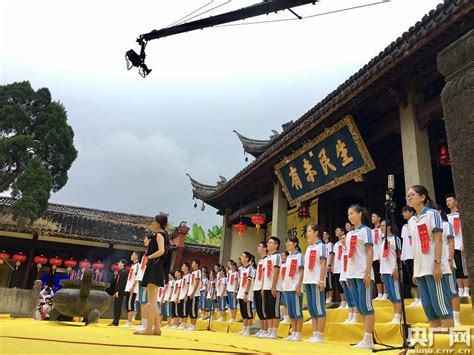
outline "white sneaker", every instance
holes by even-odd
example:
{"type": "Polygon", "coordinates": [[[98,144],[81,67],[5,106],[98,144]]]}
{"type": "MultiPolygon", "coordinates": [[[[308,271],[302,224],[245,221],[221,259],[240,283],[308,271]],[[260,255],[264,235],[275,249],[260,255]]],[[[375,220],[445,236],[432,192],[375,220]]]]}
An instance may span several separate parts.
{"type": "Polygon", "coordinates": [[[454,326],[457,327],[461,326],[461,322],[460,321],[454,320],[454,326]]]}
{"type": "Polygon", "coordinates": [[[223,322],[226,320],[222,317],[221,317],[217,319],[217,321],[222,322],[223,322]]]}
{"type": "Polygon", "coordinates": [[[390,321],[386,323],[389,324],[400,324],[400,320],[398,320],[395,318],[394,318],[390,321]]]}
{"type": "Polygon", "coordinates": [[[381,300],[387,300],[388,299],[388,295],[387,294],[383,294],[381,300]]]}
{"type": "Polygon", "coordinates": [[[250,336],[250,330],[246,330],[248,331],[244,331],[242,334],[242,336],[250,336]]]}
{"type": "Polygon", "coordinates": [[[267,338],[268,334],[268,332],[266,331],[262,331],[262,332],[259,336],[258,334],[258,338],[265,339],[263,338],[267,338]]]}
{"type": "Polygon", "coordinates": [[[124,328],[131,328],[132,326],[133,325],[129,322],[127,322],[121,327],[124,328]]]}
{"type": "Polygon", "coordinates": [[[178,326],[176,325],[174,325],[170,328],[173,329],[178,329],[178,326]]]}
{"type": "Polygon", "coordinates": [[[378,295],[377,297],[372,300],[376,301],[382,300],[382,295],[378,295]]]}
{"type": "Polygon", "coordinates": [[[350,308],[348,304],[346,304],[344,308],[345,309],[349,309],[350,308]]]}
{"type": "Polygon", "coordinates": [[[320,337],[316,336],[314,337],[312,337],[306,340],[305,341],[305,342],[314,343],[322,343],[323,341],[320,337]]]}
{"type": "Polygon", "coordinates": [[[291,335],[283,339],[283,340],[288,341],[292,339],[295,335],[293,332],[291,335]]]}
{"type": "Polygon", "coordinates": [[[285,319],[281,321],[280,324],[289,324],[289,320],[287,319],[285,319]]]}
{"type": "Polygon", "coordinates": [[[301,336],[299,334],[295,334],[291,339],[288,340],[290,341],[301,341],[301,336]]]}
{"type": "Polygon", "coordinates": [[[356,324],[357,323],[357,319],[358,318],[354,317],[346,323],[351,324],[356,324]]]}
{"type": "Polygon", "coordinates": [[[278,335],[270,334],[266,336],[265,339],[275,339],[279,338],[276,336],[278,335]]]}
{"type": "Polygon", "coordinates": [[[356,348],[373,349],[374,347],[374,346],[373,342],[368,342],[362,341],[357,344],[353,346],[356,348]]]}
{"type": "Polygon", "coordinates": [[[182,330],[186,329],[186,327],[185,323],[181,323],[179,327],[176,328],[182,330]]]}
{"type": "Polygon", "coordinates": [[[234,319],[231,319],[227,320],[227,323],[231,323],[235,321],[234,319]]]}
{"type": "Polygon", "coordinates": [[[147,328],[143,325],[140,325],[134,329],[136,330],[134,331],[141,332],[143,331],[147,328]]]}
{"type": "Polygon", "coordinates": [[[250,336],[255,337],[259,337],[261,335],[262,331],[263,330],[259,330],[258,332],[250,336]]]}
{"type": "Polygon", "coordinates": [[[464,297],[464,288],[460,288],[459,287],[458,292],[459,297],[464,297]]]}

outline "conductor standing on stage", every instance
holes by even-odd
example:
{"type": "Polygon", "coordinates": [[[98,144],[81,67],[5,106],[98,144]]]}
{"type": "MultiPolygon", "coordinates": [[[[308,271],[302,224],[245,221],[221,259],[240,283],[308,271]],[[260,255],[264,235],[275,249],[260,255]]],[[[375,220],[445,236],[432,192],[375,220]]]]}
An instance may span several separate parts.
{"type": "Polygon", "coordinates": [[[118,326],[121,314],[123,302],[124,298],[126,294],[125,289],[127,281],[127,274],[125,270],[125,266],[128,261],[121,259],[118,264],[119,266],[119,270],[115,280],[114,301],[114,317],[113,322],[108,326],[118,326]]]}

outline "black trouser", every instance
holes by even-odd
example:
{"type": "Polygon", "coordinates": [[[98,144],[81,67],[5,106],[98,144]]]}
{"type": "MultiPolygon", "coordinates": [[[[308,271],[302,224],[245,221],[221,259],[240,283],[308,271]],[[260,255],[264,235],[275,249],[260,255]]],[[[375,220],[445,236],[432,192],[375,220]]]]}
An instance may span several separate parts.
{"type": "Polygon", "coordinates": [[[116,298],[114,296],[114,315],[113,324],[118,325],[121,316],[122,308],[124,297],[126,295],[122,294],[118,294],[120,295],[116,298]]]}

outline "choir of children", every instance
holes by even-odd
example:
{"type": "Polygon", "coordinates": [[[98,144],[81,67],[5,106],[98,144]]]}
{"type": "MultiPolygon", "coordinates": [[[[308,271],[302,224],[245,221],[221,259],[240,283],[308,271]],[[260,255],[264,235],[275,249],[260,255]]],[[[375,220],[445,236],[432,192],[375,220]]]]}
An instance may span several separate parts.
{"type": "MultiPolygon", "coordinates": [[[[195,330],[199,310],[203,319],[216,320],[215,310],[219,311],[218,321],[223,321],[229,312],[228,322],[235,321],[238,307],[242,316],[243,328],[237,335],[250,336],[250,328],[256,312],[260,321],[260,330],[252,336],[276,340],[280,317],[280,307],[285,306],[284,321],[291,323],[291,335],[284,340],[300,342],[303,323],[303,293],[305,297],[313,332],[307,342],[323,343],[326,318],[326,304],[332,302],[336,289],[341,300],[340,309],[349,309],[349,318],[342,323],[356,323],[357,313],[363,318],[364,337],[355,347],[372,349],[375,317],[372,300],[376,289],[376,300],[389,299],[393,305],[394,317],[389,323],[401,323],[401,288],[397,257],[401,260],[415,300],[409,307],[422,306],[432,328],[459,325],[459,296],[469,296],[465,256],[463,252],[461,224],[454,194],[447,196],[446,203],[451,212],[447,217],[441,209],[437,210],[424,186],[414,185],[407,192],[407,206],[402,208],[402,216],[407,221],[398,237],[390,220],[382,220],[377,213],[368,214],[366,209],[358,205],[348,207],[348,221],[345,226],[334,229],[337,242],[333,245],[329,234],[313,223],[306,227],[307,247],[303,256],[297,236],[285,238],[285,250],[280,250],[281,240],[275,235],[257,245],[258,263],[249,251],[244,251],[238,261],[229,260],[226,267],[217,264],[208,272],[206,267],[201,268],[199,259],[192,260],[192,264],[184,263],[179,270],[169,274],[167,283],[158,291],[158,303],[167,318],[167,328],[195,330]]],[[[142,315],[142,328],[146,327],[147,299],[140,282],[146,267],[146,260],[139,261],[139,255],[135,252],[132,256],[133,265],[127,286],[129,319],[126,326],[130,326],[135,310],[133,305],[137,291],[142,315]]]]}

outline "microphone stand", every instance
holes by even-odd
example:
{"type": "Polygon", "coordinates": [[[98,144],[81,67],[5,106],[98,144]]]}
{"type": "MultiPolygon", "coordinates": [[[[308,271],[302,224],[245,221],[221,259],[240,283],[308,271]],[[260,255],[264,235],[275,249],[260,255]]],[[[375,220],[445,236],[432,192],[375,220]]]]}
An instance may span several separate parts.
{"type": "MultiPolygon", "coordinates": [[[[377,343],[385,347],[386,348],[378,349],[372,349],[373,353],[385,351],[398,350],[396,349],[403,350],[401,354],[404,354],[411,348],[409,344],[409,329],[411,329],[411,325],[407,323],[404,296],[404,289],[403,272],[401,258],[401,251],[398,244],[395,239],[396,259],[396,264],[398,271],[398,281],[401,292],[400,291],[402,310],[402,326],[401,333],[403,342],[401,346],[395,346],[377,343]]],[[[392,233],[397,237],[394,232],[398,229],[395,224],[395,215],[394,215],[396,204],[393,200],[393,195],[394,189],[389,187],[386,192],[385,213],[385,218],[384,247],[387,247],[388,230],[387,232],[388,224],[388,219],[390,219],[392,224],[392,233]]]]}

